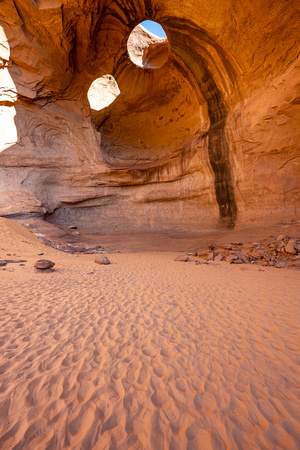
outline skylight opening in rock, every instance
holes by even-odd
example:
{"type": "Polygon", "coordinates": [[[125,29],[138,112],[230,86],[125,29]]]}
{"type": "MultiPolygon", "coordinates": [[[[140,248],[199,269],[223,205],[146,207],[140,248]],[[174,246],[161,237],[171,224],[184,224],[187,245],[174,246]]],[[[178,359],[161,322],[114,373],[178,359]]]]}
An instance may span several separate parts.
{"type": "Polygon", "coordinates": [[[118,85],[115,79],[112,75],[108,74],[94,80],[91,85],[89,89],[87,94],[90,105],[91,108],[98,111],[110,105],[116,98],[120,93],[118,85]]]}
{"type": "Polygon", "coordinates": [[[150,20],[146,20],[140,23],[141,27],[142,26],[151,33],[157,36],[157,37],[166,39],[167,37],[167,36],[163,28],[159,23],[150,20]]]}
{"type": "Polygon", "coordinates": [[[147,20],[147,21],[142,22],[133,29],[128,39],[127,46],[128,51],[131,61],[139,67],[146,69],[156,69],[161,67],[168,61],[170,50],[169,43],[165,32],[161,25],[155,22],[147,20]]]}

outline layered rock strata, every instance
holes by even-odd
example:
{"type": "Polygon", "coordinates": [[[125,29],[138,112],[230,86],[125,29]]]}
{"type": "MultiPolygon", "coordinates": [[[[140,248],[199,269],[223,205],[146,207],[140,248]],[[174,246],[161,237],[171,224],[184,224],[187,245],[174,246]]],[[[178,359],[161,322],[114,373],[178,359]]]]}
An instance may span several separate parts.
{"type": "Polygon", "coordinates": [[[296,2],[272,0],[236,3],[232,0],[202,1],[184,0],[180,2],[155,0],[146,1],[4,0],[0,5],[1,28],[0,161],[0,214],[7,216],[38,215],[58,224],[74,224],[99,231],[176,228],[205,230],[217,227],[295,221],[299,219],[299,140],[299,9],[296,2]],[[115,77],[120,93],[110,105],[98,111],[91,108],[87,93],[93,81],[105,76],[115,77]],[[157,39],[140,27],[129,40],[131,32],[145,18],[156,20],[164,27],[169,40],[157,39]],[[130,51],[136,52],[137,61],[130,57],[130,51]]]}

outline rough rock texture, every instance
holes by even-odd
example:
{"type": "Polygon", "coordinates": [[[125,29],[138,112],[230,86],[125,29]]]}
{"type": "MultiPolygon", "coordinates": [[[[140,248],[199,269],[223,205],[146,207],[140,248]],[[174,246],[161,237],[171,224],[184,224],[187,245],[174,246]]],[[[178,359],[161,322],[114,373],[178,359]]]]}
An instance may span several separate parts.
{"type": "Polygon", "coordinates": [[[52,269],[50,268],[54,267],[55,263],[49,260],[45,260],[43,259],[35,262],[34,267],[37,269],[41,270],[52,269]]]}
{"type": "Polygon", "coordinates": [[[218,225],[229,226],[298,220],[299,215],[299,97],[299,2],[287,0],[218,1],[130,0],[5,0],[0,3],[1,32],[0,59],[0,214],[8,216],[39,215],[55,223],[67,225],[73,224],[103,231],[158,228],[211,229],[218,225]],[[91,83],[104,75],[113,75],[121,92],[109,106],[99,111],[91,109],[87,96],[91,83]],[[129,57],[127,44],[131,31],[145,18],[155,20],[164,26],[169,42],[145,37],[145,30],[141,28],[135,33],[133,45],[142,62],[140,68],[129,57]],[[162,57],[169,52],[168,61],[159,68],[162,57]],[[148,47],[138,46],[139,40],[150,42],[148,47]]]}
{"type": "Polygon", "coordinates": [[[95,257],[94,261],[99,264],[102,265],[109,265],[110,263],[109,259],[104,255],[99,254],[98,253],[95,257]]]}
{"type": "Polygon", "coordinates": [[[131,60],[134,63],[138,66],[145,69],[156,69],[162,67],[167,61],[169,57],[170,49],[168,41],[166,38],[159,38],[147,30],[141,25],[137,25],[132,31],[128,39],[127,44],[128,53],[131,60]]]}
{"type": "Polygon", "coordinates": [[[215,248],[216,253],[203,250],[198,250],[196,253],[197,256],[204,259],[204,262],[209,261],[220,262],[225,260],[231,264],[258,264],[264,266],[270,266],[279,268],[290,267],[300,269],[300,239],[289,239],[289,236],[279,236],[280,239],[275,240],[274,236],[270,236],[267,238],[259,239],[259,242],[250,243],[234,242],[230,244],[217,246],[215,248]]]}

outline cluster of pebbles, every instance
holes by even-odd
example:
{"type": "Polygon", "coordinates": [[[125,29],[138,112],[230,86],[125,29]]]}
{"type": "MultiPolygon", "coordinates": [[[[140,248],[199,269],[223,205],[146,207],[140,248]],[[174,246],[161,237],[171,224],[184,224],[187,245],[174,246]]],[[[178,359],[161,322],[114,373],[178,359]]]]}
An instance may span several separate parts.
{"type": "Polygon", "coordinates": [[[180,261],[195,261],[199,264],[206,264],[210,262],[219,262],[224,261],[233,264],[258,264],[262,266],[271,266],[279,268],[288,267],[293,267],[300,268],[300,239],[291,238],[287,235],[276,236],[270,236],[259,241],[245,244],[236,241],[226,245],[218,245],[213,243],[208,245],[208,249],[201,249],[196,252],[185,255],[181,255],[175,260],[180,261]],[[191,256],[198,257],[192,259],[191,256]]]}

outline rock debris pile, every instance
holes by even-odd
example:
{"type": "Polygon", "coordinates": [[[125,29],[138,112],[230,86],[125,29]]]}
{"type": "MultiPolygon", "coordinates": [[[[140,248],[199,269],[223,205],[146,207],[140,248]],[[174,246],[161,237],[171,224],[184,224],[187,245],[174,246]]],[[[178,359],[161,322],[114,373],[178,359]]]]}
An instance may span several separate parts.
{"type": "Polygon", "coordinates": [[[174,260],[184,262],[193,260],[198,264],[207,264],[210,262],[219,262],[224,261],[233,264],[258,264],[262,266],[271,266],[279,268],[287,268],[292,267],[300,269],[300,239],[292,238],[287,235],[279,235],[278,237],[270,236],[267,238],[261,239],[257,242],[246,243],[238,242],[234,242],[224,245],[218,245],[213,243],[208,245],[208,249],[200,249],[193,254],[179,256],[174,260]]]}

